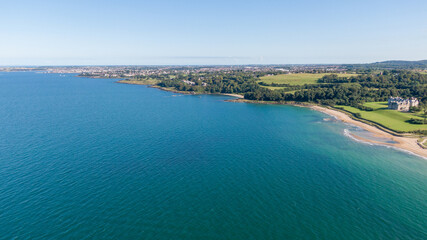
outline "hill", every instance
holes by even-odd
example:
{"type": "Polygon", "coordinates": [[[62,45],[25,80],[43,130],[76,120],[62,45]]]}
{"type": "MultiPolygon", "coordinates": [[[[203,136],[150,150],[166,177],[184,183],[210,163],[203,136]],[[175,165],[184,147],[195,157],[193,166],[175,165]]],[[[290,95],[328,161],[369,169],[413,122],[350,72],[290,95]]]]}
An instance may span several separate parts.
{"type": "Polygon", "coordinates": [[[412,61],[398,60],[388,60],[390,61],[385,61],[366,64],[356,64],[350,65],[351,64],[346,64],[344,65],[350,69],[426,69],[427,67],[427,60],[412,61]]]}

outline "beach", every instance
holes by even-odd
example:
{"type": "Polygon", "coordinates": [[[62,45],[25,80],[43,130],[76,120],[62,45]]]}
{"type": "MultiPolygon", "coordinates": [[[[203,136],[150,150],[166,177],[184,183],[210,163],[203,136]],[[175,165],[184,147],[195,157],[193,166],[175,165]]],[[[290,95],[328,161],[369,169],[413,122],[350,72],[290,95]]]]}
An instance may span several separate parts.
{"type": "Polygon", "coordinates": [[[376,141],[372,139],[363,138],[354,134],[348,133],[351,137],[359,141],[375,144],[381,145],[385,145],[409,152],[416,155],[427,159],[427,149],[422,148],[417,142],[418,138],[415,136],[400,136],[394,135],[384,130],[372,125],[370,125],[352,118],[347,114],[343,112],[329,108],[311,104],[293,103],[272,102],[260,101],[256,101],[244,99],[232,99],[226,101],[233,102],[239,102],[261,104],[280,104],[291,105],[301,107],[308,107],[314,110],[330,115],[343,122],[357,126],[373,134],[375,137],[389,139],[397,143],[392,143],[376,141]]]}
{"type": "Polygon", "coordinates": [[[404,150],[412,153],[427,159],[427,149],[424,149],[417,144],[417,138],[413,137],[406,137],[396,136],[382,130],[376,127],[353,119],[346,114],[342,112],[328,108],[317,106],[311,106],[310,108],[314,110],[322,112],[334,117],[343,122],[351,124],[357,126],[366,130],[372,133],[377,137],[387,138],[392,140],[397,143],[391,143],[381,142],[370,139],[363,138],[359,136],[350,133],[351,137],[353,137],[358,140],[371,143],[390,146],[404,150]]]}

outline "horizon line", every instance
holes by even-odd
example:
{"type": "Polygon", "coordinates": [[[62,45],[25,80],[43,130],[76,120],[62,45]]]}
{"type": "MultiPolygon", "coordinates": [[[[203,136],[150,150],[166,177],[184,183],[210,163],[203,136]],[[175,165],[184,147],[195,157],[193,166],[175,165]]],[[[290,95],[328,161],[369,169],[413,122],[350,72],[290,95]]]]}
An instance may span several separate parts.
{"type": "Polygon", "coordinates": [[[263,64],[261,63],[231,64],[98,64],[88,64],[84,65],[76,64],[52,65],[42,65],[44,64],[39,65],[33,64],[35,65],[0,65],[0,67],[90,67],[98,67],[121,66],[151,66],[149,67],[158,66],[279,66],[312,65],[355,65],[372,64],[386,62],[396,62],[394,61],[412,62],[427,61],[427,59],[423,59],[419,60],[387,60],[371,62],[357,63],[267,63],[263,64]]]}

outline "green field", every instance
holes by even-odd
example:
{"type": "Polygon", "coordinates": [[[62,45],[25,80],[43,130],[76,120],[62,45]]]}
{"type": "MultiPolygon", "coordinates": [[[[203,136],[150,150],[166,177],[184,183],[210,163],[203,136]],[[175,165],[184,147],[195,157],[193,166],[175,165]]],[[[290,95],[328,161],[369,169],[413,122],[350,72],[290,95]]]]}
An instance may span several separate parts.
{"type": "MultiPolygon", "coordinates": [[[[299,73],[295,74],[284,74],[269,76],[265,76],[261,77],[259,82],[264,82],[268,84],[274,83],[281,84],[299,85],[310,84],[316,84],[318,79],[319,79],[326,75],[331,75],[329,74],[318,74],[302,73],[299,73]]],[[[336,74],[340,77],[346,77],[355,76],[358,74],[336,74]]]]}
{"type": "Polygon", "coordinates": [[[360,113],[362,118],[370,121],[378,123],[383,126],[390,129],[394,130],[398,132],[406,132],[418,130],[427,130],[427,124],[420,125],[416,124],[412,124],[405,121],[414,118],[423,119],[416,114],[387,109],[387,102],[369,102],[362,105],[375,109],[372,111],[363,111],[353,107],[347,106],[336,106],[342,108],[347,111],[353,113],[360,113]]]}
{"type": "MultiPolygon", "coordinates": [[[[271,90],[279,90],[284,88],[286,87],[281,87],[267,86],[260,86],[266,88],[267,88],[271,90]]],[[[293,92],[295,92],[294,90],[293,92]]]]}
{"type": "Polygon", "coordinates": [[[153,85],[158,83],[160,81],[155,79],[150,78],[148,79],[136,79],[122,80],[116,81],[119,83],[135,84],[138,85],[153,85]]]}

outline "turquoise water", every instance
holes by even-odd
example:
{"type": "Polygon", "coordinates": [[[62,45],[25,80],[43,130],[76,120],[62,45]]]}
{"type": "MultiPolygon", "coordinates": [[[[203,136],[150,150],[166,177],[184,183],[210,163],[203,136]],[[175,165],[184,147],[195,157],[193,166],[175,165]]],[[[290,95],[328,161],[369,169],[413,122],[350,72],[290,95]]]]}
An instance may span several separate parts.
{"type": "Polygon", "coordinates": [[[263,105],[224,102],[226,96],[184,96],[136,85],[116,84],[114,80],[77,78],[71,75],[27,73],[0,73],[0,239],[427,239],[427,160],[394,149],[355,142],[342,133],[347,126],[338,122],[324,121],[327,115],[307,109],[289,106],[263,105]]]}

